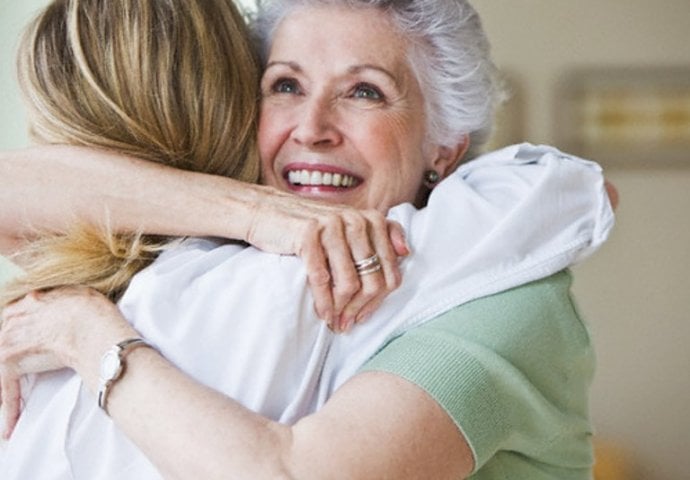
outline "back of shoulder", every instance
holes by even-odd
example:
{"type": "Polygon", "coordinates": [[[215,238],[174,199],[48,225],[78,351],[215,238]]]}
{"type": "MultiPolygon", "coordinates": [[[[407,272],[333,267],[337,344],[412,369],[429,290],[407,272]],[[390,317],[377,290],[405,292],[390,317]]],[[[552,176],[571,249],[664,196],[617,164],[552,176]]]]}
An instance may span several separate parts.
{"type": "Polygon", "coordinates": [[[580,318],[570,294],[571,275],[566,270],[550,277],[461,305],[420,326],[411,329],[391,342],[372,359],[364,369],[387,371],[407,379],[429,393],[449,414],[461,430],[475,453],[475,463],[481,474],[475,478],[498,478],[489,473],[492,468],[513,472],[519,465],[531,472],[514,478],[588,478],[591,461],[590,426],[588,418],[588,391],[594,371],[594,356],[587,330],[580,318]],[[560,470],[557,476],[543,474],[542,469],[546,464],[560,470]]]}
{"type": "Polygon", "coordinates": [[[561,396],[563,383],[578,383],[582,388],[591,382],[594,372],[594,354],[588,329],[581,319],[570,292],[572,277],[568,271],[563,271],[549,277],[456,307],[431,321],[406,333],[414,337],[430,338],[451,350],[472,351],[471,355],[482,363],[490,358],[501,358],[528,378],[539,390],[546,391],[557,397],[561,396]]]}
{"type": "MultiPolygon", "coordinates": [[[[570,289],[572,282],[571,274],[566,270],[541,280],[536,281],[496,294],[485,297],[457,306],[426,324],[430,329],[443,328],[452,331],[458,329],[465,333],[488,331],[493,334],[498,334],[497,329],[503,330],[507,333],[526,333],[525,329],[544,327],[551,328],[560,320],[570,323],[585,335],[586,331],[572,299],[570,289]]],[[[498,339],[507,335],[497,335],[498,339]]]]}
{"type": "Polygon", "coordinates": [[[434,335],[442,332],[445,338],[460,337],[467,341],[482,345],[493,351],[498,352],[517,366],[529,359],[566,359],[573,355],[589,355],[590,341],[589,333],[576,308],[570,292],[572,277],[568,271],[562,271],[552,276],[458,306],[408,334],[434,335]]]}

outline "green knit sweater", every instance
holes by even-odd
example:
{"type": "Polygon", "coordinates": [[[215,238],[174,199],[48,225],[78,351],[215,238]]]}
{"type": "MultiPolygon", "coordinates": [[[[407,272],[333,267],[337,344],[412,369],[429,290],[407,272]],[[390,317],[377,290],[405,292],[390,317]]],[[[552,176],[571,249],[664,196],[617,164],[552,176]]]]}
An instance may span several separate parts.
{"type": "Polygon", "coordinates": [[[567,272],[561,272],[549,278],[459,306],[422,326],[411,330],[387,344],[363,369],[386,371],[408,379],[428,392],[452,417],[472,448],[476,465],[472,479],[577,480],[590,479],[593,456],[591,441],[592,432],[588,412],[588,392],[594,369],[594,356],[587,327],[581,321],[570,297],[571,275],[567,272]]]}

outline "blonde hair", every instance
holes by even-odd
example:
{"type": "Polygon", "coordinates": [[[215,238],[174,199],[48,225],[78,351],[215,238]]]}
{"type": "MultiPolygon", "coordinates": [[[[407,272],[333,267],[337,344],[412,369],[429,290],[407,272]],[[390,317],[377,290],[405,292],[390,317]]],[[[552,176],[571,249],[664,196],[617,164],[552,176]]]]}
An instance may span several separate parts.
{"type": "MultiPolygon", "coordinates": [[[[256,134],[259,67],[243,18],[231,0],[55,0],[39,15],[24,33],[18,56],[19,81],[32,113],[30,129],[33,137],[41,143],[78,145],[112,150],[183,169],[228,176],[247,182],[257,182],[259,173],[256,134]]],[[[5,301],[18,297],[32,289],[43,289],[63,285],[85,284],[115,298],[124,290],[133,274],[151,262],[169,239],[133,233],[112,234],[107,228],[80,224],[67,233],[43,235],[27,247],[18,258],[26,274],[3,291],[5,301]]]]}

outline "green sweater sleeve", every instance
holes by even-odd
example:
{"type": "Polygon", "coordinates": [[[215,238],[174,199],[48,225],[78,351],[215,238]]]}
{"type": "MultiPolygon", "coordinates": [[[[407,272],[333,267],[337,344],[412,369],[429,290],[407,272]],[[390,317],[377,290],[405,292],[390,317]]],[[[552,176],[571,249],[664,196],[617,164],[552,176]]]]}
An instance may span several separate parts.
{"type": "Polygon", "coordinates": [[[473,479],[590,479],[593,459],[588,411],[588,392],[594,369],[594,356],[587,329],[580,319],[570,296],[571,275],[567,272],[561,272],[551,277],[460,306],[394,339],[364,366],[364,370],[384,371],[406,378],[426,391],[447,411],[467,440],[476,458],[473,479]]]}

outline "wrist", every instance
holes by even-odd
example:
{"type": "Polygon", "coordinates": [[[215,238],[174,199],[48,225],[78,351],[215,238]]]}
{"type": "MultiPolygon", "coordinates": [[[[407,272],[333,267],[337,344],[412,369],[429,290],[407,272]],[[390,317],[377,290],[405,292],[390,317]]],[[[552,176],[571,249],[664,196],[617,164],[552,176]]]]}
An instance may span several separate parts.
{"type": "Polygon", "coordinates": [[[77,372],[91,392],[97,393],[100,385],[100,371],[101,361],[104,353],[117,344],[131,338],[139,337],[138,333],[128,324],[124,325],[110,326],[100,322],[96,319],[94,323],[93,333],[83,329],[83,333],[72,350],[66,364],[77,372]]]}
{"type": "Polygon", "coordinates": [[[117,343],[105,351],[101,358],[99,373],[99,386],[97,396],[98,406],[108,414],[108,398],[111,391],[117,383],[126,373],[128,366],[127,358],[130,353],[136,349],[145,347],[152,348],[152,346],[143,339],[139,337],[132,337],[117,343]]]}
{"type": "Polygon", "coordinates": [[[228,190],[221,205],[222,211],[218,213],[223,222],[217,222],[222,230],[220,234],[223,238],[245,241],[251,243],[252,231],[255,227],[256,218],[262,204],[275,193],[271,187],[240,182],[235,182],[236,186],[228,190]]]}

